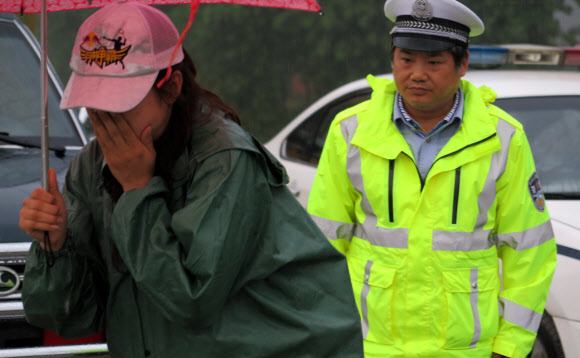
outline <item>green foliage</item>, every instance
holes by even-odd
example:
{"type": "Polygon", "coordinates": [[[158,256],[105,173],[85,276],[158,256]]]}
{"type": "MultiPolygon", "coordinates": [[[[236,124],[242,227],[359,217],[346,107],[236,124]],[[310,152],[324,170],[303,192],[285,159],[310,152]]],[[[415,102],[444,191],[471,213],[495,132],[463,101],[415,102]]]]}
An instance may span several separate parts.
{"type": "MultiPolygon", "coordinates": [[[[383,13],[384,0],[353,1],[349,0],[318,0],[325,15],[299,11],[220,4],[201,5],[193,25],[185,40],[184,46],[192,56],[198,68],[200,83],[218,94],[240,113],[244,127],[264,142],[303,109],[321,96],[340,85],[365,76],[369,73],[377,74],[390,72],[388,49],[390,45],[389,32],[392,26],[383,13]]],[[[577,32],[573,29],[564,34],[553,14],[570,12],[564,0],[462,0],[480,16],[486,24],[486,33],[473,39],[474,44],[512,43],[561,44],[573,45],[577,32]]],[[[83,20],[96,10],[85,10],[49,13],[49,56],[64,83],[68,79],[70,72],[68,64],[76,32],[83,20]]],[[[184,28],[190,11],[188,5],[158,7],[170,16],[180,30],[184,28]]]]}

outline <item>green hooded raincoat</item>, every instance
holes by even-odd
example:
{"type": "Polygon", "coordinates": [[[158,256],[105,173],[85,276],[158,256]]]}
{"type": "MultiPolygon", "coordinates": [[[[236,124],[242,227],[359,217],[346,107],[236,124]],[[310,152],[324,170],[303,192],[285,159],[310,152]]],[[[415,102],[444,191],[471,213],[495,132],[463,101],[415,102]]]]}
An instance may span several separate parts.
{"type": "Polygon", "coordinates": [[[63,191],[68,210],[68,237],[64,247],[57,252],[54,267],[47,267],[43,250],[34,242],[28,257],[23,294],[26,316],[31,323],[71,338],[95,333],[105,327],[109,349],[112,357],[363,357],[360,322],[344,256],[332,247],[286,187],[287,177],[285,170],[266,150],[232,121],[215,116],[212,120],[198,126],[189,145],[176,162],[169,183],[155,176],[146,187],[124,193],[115,204],[103,186],[107,169],[97,141],[92,141],[71,164],[63,191]]]}

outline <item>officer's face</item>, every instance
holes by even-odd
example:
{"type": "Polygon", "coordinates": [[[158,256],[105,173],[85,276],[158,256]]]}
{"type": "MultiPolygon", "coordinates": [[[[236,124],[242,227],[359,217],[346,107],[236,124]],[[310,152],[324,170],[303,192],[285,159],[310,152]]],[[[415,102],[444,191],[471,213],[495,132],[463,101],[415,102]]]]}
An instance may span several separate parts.
{"type": "Polygon", "coordinates": [[[404,100],[406,108],[413,117],[413,112],[419,112],[423,115],[438,114],[450,110],[455,93],[458,89],[461,77],[467,72],[468,55],[457,71],[453,57],[448,51],[428,52],[395,48],[392,67],[395,82],[398,90],[404,100]]]}

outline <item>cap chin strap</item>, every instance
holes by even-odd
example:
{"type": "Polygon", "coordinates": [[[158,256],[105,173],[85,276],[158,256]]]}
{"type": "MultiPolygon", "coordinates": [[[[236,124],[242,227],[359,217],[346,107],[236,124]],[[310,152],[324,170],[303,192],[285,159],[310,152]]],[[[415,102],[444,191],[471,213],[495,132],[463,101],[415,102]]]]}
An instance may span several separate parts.
{"type": "Polygon", "coordinates": [[[172,71],[171,67],[179,49],[182,44],[184,39],[192,24],[194,20],[196,14],[199,7],[200,0],[191,0],[190,12],[187,24],[182,32],[177,44],[176,45],[173,52],[164,78],[159,81],[156,86],[159,88],[170,78],[172,71]]]}

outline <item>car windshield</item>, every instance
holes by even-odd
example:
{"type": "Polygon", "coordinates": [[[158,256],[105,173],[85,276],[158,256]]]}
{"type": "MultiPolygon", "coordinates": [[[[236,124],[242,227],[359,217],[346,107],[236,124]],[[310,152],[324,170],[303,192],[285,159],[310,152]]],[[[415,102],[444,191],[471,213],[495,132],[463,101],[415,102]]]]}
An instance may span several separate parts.
{"type": "MultiPolygon", "coordinates": [[[[40,118],[41,108],[40,85],[40,61],[27,40],[11,21],[0,21],[0,54],[2,54],[2,63],[0,67],[0,134],[14,138],[39,140],[41,131],[40,118]]],[[[82,142],[67,112],[59,109],[59,98],[57,90],[51,82],[48,89],[48,106],[49,132],[51,145],[78,145],[82,146],[82,142]]],[[[0,141],[0,146],[5,145],[5,142],[0,141]]]]}
{"type": "Polygon", "coordinates": [[[559,97],[552,96],[548,97],[538,97],[499,99],[494,103],[520,121],[524,126],[532,150],[543,189],[548,198],[553,198],[580,195],[580,156],[578,152],[577,137],[580,132],[580,96],[563,96],[559,97]]]}

